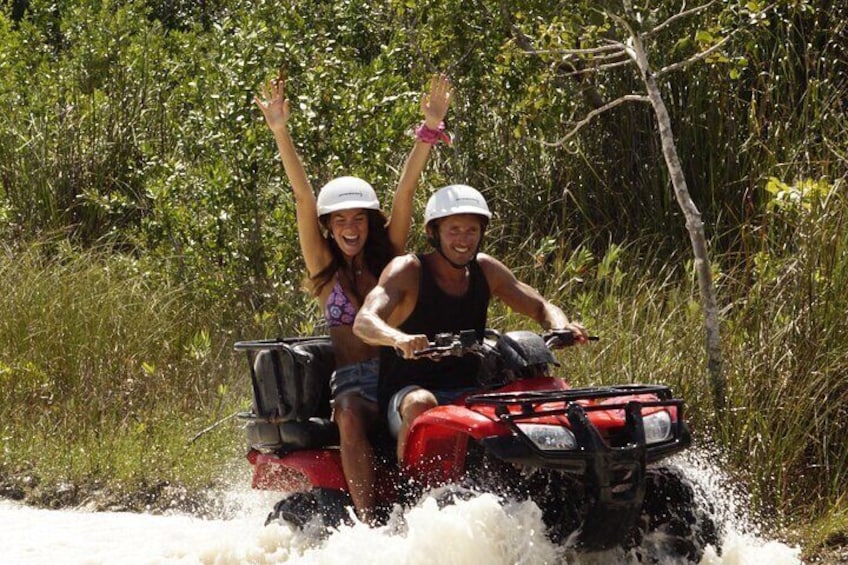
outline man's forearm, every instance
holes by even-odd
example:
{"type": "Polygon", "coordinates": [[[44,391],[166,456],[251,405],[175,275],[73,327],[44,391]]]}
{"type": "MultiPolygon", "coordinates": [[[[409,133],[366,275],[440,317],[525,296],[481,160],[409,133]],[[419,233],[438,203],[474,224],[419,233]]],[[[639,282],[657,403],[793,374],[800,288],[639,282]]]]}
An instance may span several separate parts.
{"type": "Polygon", "coordinates": [[[367,344],[375,346],[394,346],[398,336],[403,335],[400,331],[390,326],[377,315],[366,311],[360,310],[355,319],[353,327],[353,333],[367,344]]]}

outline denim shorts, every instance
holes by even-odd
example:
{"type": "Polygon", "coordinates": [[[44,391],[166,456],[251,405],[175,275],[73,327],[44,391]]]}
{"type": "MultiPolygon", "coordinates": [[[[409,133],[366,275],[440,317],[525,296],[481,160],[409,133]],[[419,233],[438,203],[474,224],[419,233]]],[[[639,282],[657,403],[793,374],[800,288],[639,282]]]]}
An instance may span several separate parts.
{"type": "Polygon", "coordinates": [[[340,395],[355,392],[365,399],[377,403],[377,393],[379,370],[379,358],[373,358],[365,361],[344,366],[336,369],[333,373],[330,380],[331,402],[340,395]]]}
{"type": "MultiPolygon", "coordinates": [[[[408,394],[418,389],[423,388],[416,385],[408,385],[392,395],[389,401],[387,412],[387,416],[390,432],[393,437],[397,437],[402,423],[402,419],[399,410],[404,397],[408,394]]],[[[436,398],[438,405],[450,404],[459,397],[477,389],[471,388],[461,388],[459,389],[435,389],[429,390],[436,398]]]]}

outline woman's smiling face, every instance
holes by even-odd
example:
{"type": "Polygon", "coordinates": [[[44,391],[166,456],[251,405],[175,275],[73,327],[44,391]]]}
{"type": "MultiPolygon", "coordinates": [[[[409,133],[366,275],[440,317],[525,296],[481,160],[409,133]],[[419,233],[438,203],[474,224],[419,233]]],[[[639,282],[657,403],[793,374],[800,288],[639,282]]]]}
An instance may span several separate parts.
{"type": "Polygon", "coordinates": [[[362,251],[368,236],[368,215],[366,209],[357,209],[345,210],[331,213],[329,220],[329,227],[330,233],[344,255],[352,258],[362,251]]]}

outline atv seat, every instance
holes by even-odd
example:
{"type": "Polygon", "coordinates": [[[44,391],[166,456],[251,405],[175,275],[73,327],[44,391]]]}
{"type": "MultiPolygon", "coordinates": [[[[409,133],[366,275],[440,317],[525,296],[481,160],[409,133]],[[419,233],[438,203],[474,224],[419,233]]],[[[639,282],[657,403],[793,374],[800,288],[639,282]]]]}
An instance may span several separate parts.
{"type": "Polygon", "coordinates": [[[307,338],[292,338],[239,342],[235,348],[246,352],[250,366],[253,401],[251,412],[238,414],[246,423],[246,431],[250,447],[265,453],[279,453],[302,449],[315,449],[339,444],[338,426],[331,420],[329,380],[336,365],[330,337],[322,336],[307,338]]]}

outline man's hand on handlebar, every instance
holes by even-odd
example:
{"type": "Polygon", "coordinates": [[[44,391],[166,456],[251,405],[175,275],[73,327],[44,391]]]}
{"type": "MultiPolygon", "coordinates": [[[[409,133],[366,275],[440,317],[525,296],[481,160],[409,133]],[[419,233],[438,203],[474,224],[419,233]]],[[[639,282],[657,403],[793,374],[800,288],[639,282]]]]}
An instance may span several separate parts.
{"type": "Polygon", "coordinates": [[[413,351],[413,358],[418,359],[428,359],[437,361],[449,356],[461,357],[468,354],[483,355],[483,348],[482,341],[479,339],[475,330],[463,330],[457,333],[448,332],[436,334],[434,341],[427,342],[426,346],[413,351]]]}
{"type": "Polygon", "coordinates": [[[576,343],[586,343],[589,341],[590,337],[587,330],[580,323],[574,322],[570,322],[561,329],[565,330],[569,330],[572,332],[574,341],[576,343]]]}
{"type": "Polygon", "coordinates": [[[566,325],[562,328],[548,330],[542,335],[550,349],[558,349],[577,344],[584,344],[599,339],[595,336],[590,336],[587,331],[581,324],[572,322],[566,325]]]}
{"type": "Polygon", "coordinates": [[[420,334],[415,335],[403,334],[395,340],[394,347],[397,352],[405,359],[415,359],[420,357],[415,352],[426,349],[430,344],[430,343],[426,335],[420,334]]]}

